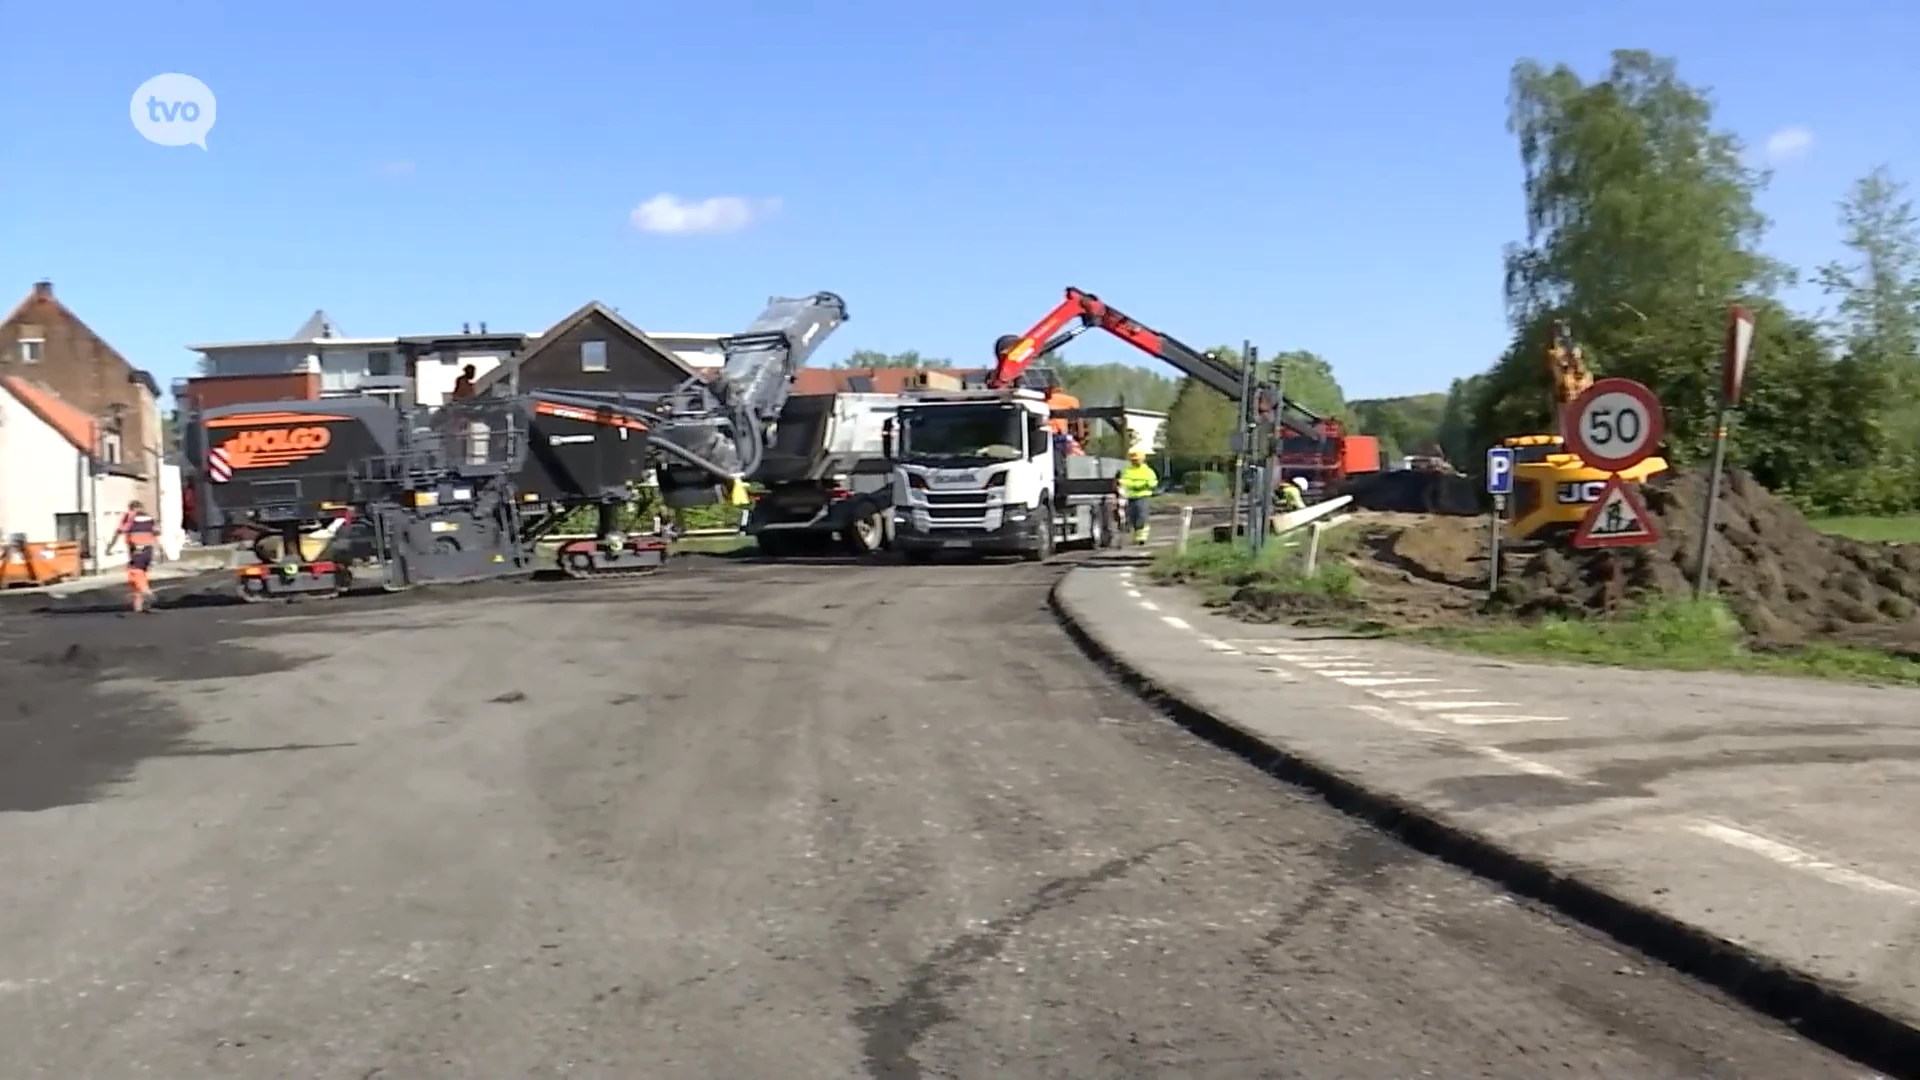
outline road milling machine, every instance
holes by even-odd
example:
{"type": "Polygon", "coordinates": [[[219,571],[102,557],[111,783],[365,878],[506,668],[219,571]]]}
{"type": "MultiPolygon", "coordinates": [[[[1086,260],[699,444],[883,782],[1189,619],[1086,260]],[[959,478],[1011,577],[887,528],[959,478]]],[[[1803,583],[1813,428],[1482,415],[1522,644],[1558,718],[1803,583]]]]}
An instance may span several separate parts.
{"type": "Polygon", "coordinates": [[[721,340],[726,362],[712,381],[697,377],[664,394],[539,390],[455,400],[435,409],[409,409],[372,396],[220,406],[185,417],[181,441],[188,460],[196,463],[194,482],[204,540],[251,535],[262,561],[239,571],[242,598],[335,597],[355,585],[348,547],[364,543],[386,590],[531,574],[540,568],[537,547],[576,508],[596,507],[596,535],[559,544],[556,568],[575,578],[622,577],[653,572],[666,562],[667,543],[659,537],[627,535],[617,529],[618,512],[633,500],[633,486],[654,474],[669,506],[701,505],[722,499],[729,485],[754,471],[776,441],[795,370],[847,317],[844,300],[825,291],[806,298],[774,298],[746,332],[721,340]],[[317,552],[300,539],[331,528],[336,539],[317,552]],[[278,537],[274,551],[265,550],[261,538],[278,537]]]}

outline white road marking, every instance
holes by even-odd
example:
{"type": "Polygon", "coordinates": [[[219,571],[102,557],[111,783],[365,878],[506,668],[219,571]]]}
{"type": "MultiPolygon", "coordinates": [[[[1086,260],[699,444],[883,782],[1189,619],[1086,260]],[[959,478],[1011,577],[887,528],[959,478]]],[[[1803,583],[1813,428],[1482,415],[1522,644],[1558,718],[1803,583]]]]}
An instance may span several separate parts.
{"type": "Polygon", "coordinates": [[[1139,589],[1129,588],[1125,591],[1130,598],[1138,599],[1142,599],[1142,594],[1139,589]]]}
{"type": "Polygon", "coordinates": [[[1140,606],[1148,610],[1153,611],[1159,610],[1159,606],[1154,602],[1143,599],[1139,601],[1140,606]]]}
{"type": "Polygon", "coordinates": [[[1273,675],[1283,681],[1297,681],[1297,676],[1288,669],[1270,666],[1261,666],[1256,670],[1273,675]]]}
{"type": "Polygon", "coordinates": [[[1240,650],[1221,640],[1210,638],[1202,638],[1200,642],[1215,651],[1236,655],[1242,655],[1240,650]]]}
{"type": "Polygon", "coordinates": [[[1496,701],[1409,701],[1404,703],[1408,707],[1424,711],[1441,711],[1449,709],[1469,709],[1517,707],[1517,703],[1496,701]]]}
{"type": "Polygon", "coordinates": [[[1835,864],[1801,849],[1740,828],[1710,820],[1698,820],[1686,826],[1693,833],[1710,838],[1838,885],[1858,890],[1896,896],[1911,902],[1920,902],[1920,891],[1835,864]]]}
{"type": "Polygon", "coordinates": [[[1317,659],[1313,660],[1296,661],[1301,667],[1317,671],[1343,671],[1355,669],[1366,669],[1374,666],[1368,662],[1352,660],[1344,660],[1332,661],[1317,659]]]}
{"type": "Polygon", "coordinates": [[[1554,778],[1587,786],[1592,786],[1597,782],[1577,777],[1556,767],[1532,760],[1496,747],[1469,744],[1472,751],[1525,773],[1554,778]]]}
{"type": "Polygon", "coordinates": [[[1162,621],[1166,624],[1177,629],[1188,630],[1193,630],[1192,626],[1185,620],[1175,616],[1161,616],[1162,621]]]}
{"type": "Polygon", "coordinates": [[[1427,724],[1417,718],[1385,706],[1373,705],[1351,705],[1352,709],[1398,727],[1423,734],[1445,738],[1448,734],[1443,728],[1427,724]]]}
{"type": "Polygon", "coordinates": [[[1437,678],[1414,677],[1382,676],[1378,677],[1346,678],[1339,680],[1347,685],[1359,687],[1367,687],[1439,682],[1437,678]]]}
{"type": "Polygon", "coordinates": [[[1559,722],[1567,720],[1565,716],[1547,715],[1492,714],[1442,714],[1442,719],[1461,725],[1476,726],[1541,722],[1559,722]]]}

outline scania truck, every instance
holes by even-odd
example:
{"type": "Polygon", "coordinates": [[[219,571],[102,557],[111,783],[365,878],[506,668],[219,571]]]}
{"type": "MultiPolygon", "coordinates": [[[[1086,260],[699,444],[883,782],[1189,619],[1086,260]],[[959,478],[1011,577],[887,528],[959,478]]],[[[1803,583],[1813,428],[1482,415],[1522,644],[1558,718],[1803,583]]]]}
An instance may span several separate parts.
{"type": "Polygon", "coordinates": [[[1028,561],[1043,561],[1061,549],[1111,547],[1118,518],[1117,477],[1124,461],[1062,452],[1050,423],[1105,418],[1124,424],[1123,409],[1052,410],[1044,393],[1026,387],[1017,388],[919,392],[905,396],[886,432],[886,454],[893,464],[893,546],[910,562],[926,562],[941,554],[965,556],[1016,555],[1028,561]]]}

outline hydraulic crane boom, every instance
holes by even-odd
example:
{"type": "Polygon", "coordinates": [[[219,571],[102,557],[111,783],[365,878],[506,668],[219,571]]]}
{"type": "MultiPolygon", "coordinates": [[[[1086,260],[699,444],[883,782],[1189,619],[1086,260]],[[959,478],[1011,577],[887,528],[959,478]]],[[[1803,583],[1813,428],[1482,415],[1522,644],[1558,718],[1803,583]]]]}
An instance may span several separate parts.
{"type": "MultiPolygon", "coordinates": [[[[1158,358],[1238,404],[1243,396],[1243,378],[1239,367],[1150,328],[1089,293],[1069,287],[1062,302],[1020,338],[1005,343],[988,386],[1000,388],[1015,386],[1023,370],[1088,330],[1099,328],[1158,358]]],[[[1288,399],[1281,402],[1280,424],[1299,435],[1313,439],[1328,436],[1327,420],[1288,399]]]]}

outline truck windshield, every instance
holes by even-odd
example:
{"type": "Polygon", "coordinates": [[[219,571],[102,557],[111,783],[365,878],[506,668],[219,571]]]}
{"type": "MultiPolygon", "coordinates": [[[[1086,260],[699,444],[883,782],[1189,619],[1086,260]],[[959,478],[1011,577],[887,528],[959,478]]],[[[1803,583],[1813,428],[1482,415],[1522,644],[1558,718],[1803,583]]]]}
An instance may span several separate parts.
{"type": "Polygon", "coordinates": [[[1021,458],[1024,429],[1022,409],[995,404],[922,407],[901,412],[903,456],[913,459],[979,459],[1005,460],[1021,458]]]}

